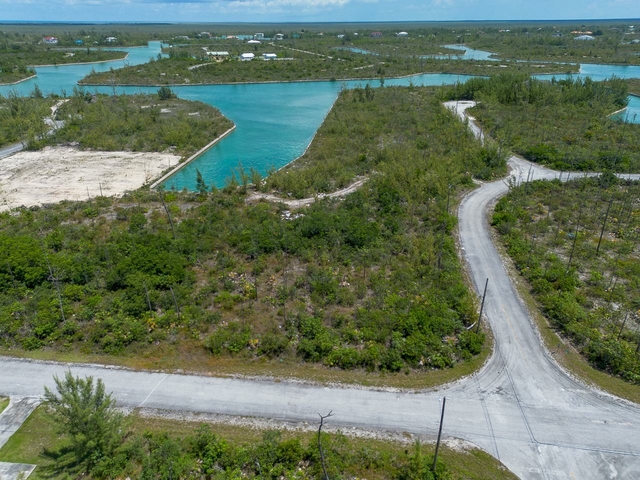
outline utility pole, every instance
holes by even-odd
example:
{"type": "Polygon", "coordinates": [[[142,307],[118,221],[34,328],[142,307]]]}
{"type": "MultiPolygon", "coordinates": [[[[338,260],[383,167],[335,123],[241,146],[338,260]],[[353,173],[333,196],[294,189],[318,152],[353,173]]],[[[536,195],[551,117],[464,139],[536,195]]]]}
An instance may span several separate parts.
{"type": "Polygon", "coordinates": [[[434,457],[433,465],[432,469],[435,474],[436,469],[438,452],[440,443],[443,425],[444,416],[445,412],[446,401],[446,397],[443,397],[443,399],[439,429],[434,457]]]}
{"type": "Polygon", "coordinates": [[[481,307],[476,327],[476,333],[478,333],[480,328],[480,325],[482,317],[485,301],[488,285],[489,278],[487,278],[485,284],[482,300],[481,307]]]}

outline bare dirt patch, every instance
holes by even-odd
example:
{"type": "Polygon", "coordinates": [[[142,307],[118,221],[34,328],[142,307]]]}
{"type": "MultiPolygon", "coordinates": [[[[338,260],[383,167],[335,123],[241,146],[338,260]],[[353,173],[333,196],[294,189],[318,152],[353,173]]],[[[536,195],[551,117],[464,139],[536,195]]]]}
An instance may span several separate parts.
{"type": "Polygon", "coordinates": [[[354,192],[360,188],[367,180],[367,178],[358,178],[355,182],[344,188],[328,194],[320,194],[316,196],[300,199],[287,199],[275,195],[258,192],[251,193],[246,200],[249,203],[264,200],[272,202],[283,203],[291,208],[299,208],[309,206],[317,200],[323,198],[341,198],[354,192]]]}
{"type": "Polygon", "coordinates": [[[23,206],[31,206],[57,202],[64,200],[85,200],[89,197],[120,195],[127,191],[136,189],[156,178],[165,170],[176,165],[180,159],[178,155],[155,153],[83,151],[72,147],[47,147],[40,151],[18,153],[0,161],[0,211],[23,206]]]}

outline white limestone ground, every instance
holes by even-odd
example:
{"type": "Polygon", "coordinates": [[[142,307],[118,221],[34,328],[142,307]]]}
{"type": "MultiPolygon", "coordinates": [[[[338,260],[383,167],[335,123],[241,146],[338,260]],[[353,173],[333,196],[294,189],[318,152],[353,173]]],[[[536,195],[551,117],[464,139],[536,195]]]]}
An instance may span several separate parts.
{"type": "Polygon", "coordinates": [[[0,160],[0,212],[22,206],[32,206],[58,202],[64,200],[83,200],[101,195],[107,196],[120,195],[127,191],[136,189],[156,178],[165,170],[178,164],[181,157],[171,154],[114,151],[116,152],[86,151],[69,146],[64,147],[47,147],[39,151],[23,151],[0,160]]]}

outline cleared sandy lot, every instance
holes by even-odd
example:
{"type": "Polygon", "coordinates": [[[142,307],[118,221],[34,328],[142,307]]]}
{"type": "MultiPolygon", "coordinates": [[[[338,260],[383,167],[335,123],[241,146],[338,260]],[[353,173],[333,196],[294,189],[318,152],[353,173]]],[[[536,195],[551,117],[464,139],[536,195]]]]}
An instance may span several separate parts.
{"type": "Polygon", "coordinates": [[[171,154],[149,153],[84,151],[71,147],[47,147],[41,151],[29,152],[24,151],[0,160],[0,211],[23,206],[30,206],[58,202],[64,200],[85,200],[89,197],[118,195],[141,186],[159,176],[165,169],[175,166],[181,158],[171,154]]]}

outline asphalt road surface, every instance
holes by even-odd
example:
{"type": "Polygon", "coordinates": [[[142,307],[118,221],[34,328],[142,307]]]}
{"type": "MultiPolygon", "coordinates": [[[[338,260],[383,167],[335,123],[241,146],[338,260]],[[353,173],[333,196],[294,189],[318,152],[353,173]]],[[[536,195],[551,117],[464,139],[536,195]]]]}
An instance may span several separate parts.
{"type": "MultiPolygon", "coordinates": [[[[459,207],[459,227],[462,252],[478,292],[490,278],[484,313],[495,335],[495,351],[483,369],[474,375],[439,389],[417,392],[390,391],[359,388],[308,385],[297,382],[220,378],[155,372],[139,372],[95,365],[73,365],[0,358],[0,393],[7,395],[33,396],[42,395],[44,384],[53,389],[53,374],[62,376],[68,367],[74,375],[101,377],[122,406],[272,418],[294,422],[317,422],[319,414],[333,410],[332,425],[436,435],[442,396],[447,398],[443,436],[465,439],[492,454],[523,479],[640,479],[640,407],[590,389],[564,372],[541,345],[538,333],[526,308],[518,297],[490,237],[486,214],[491,203],[508,191],[507,182],[501,180],[484,184],[466,196],[459,207]]],[[[553,178],[559,174],[514,158],[510,161],[513,179],[553,178]]]]}
{"type": "Polygon", "coordinates": [[[20,151],[23,150],[24,147],[22,143],[15,143],[17,144],[13,144],[5,146],[0,148],[0,159],[4,158],[20,151]]]}

